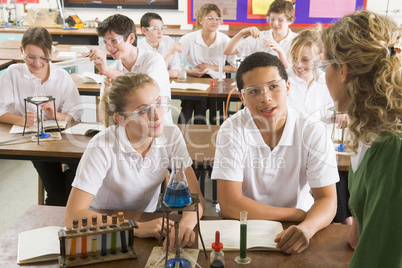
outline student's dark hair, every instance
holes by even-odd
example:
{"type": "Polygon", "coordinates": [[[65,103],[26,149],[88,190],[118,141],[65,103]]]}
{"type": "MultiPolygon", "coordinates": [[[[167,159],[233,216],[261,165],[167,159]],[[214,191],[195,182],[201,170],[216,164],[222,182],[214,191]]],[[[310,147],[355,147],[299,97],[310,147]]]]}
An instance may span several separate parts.
{"type": "Polygon", "coordinates": [[[113,118],[113,113],[123,113],[128,103],[129,98],[137,89],[145,87],[147,85],[154,85],[156,88],[157,86],[156,82],[148,75],[143,73],[132,73],[130,72],[123,75],[117,77],[105,91],[101,101],[101,110],[103,113],[106,127],[116,124],[113,118]]]}
{"type": "Polygon", "coordinates": [[[286,81],[288,80],[288,76],[285,68],[283,64],[278,57],[272,55],[265,52],[256,52],[246,57],[237,70],[236,79],[237,86],[239,91],[244,88],[244,84],[242,79],[244,73],[248,72],[256,68],[263,67],[271,67],[269,66],[277,67],[280,75],[286,81]]]}
{"type": "Polygon", "coordinates": [[[151,12],[147,12],[149,13],[145,13],[141,18],[140,23],[140,27],[149,27],[150,25],[151,20],[159,20],[163,22],[162,18],[159,14],[151,12]]]}
{"type": "Polygon", "coordinates": [[[27,30],[23,36],[21,43],[22,48],[25,50],[26,46],[29,45],[34,45],[41,48],[44,53],[46,57],[49,57],[51,53],[52,49],[52,40],[51,36],[48,31],[44,28],[40,27],[32,27],[28,29],[27,30]]]}
{"type": "Polygon", "coordinates": [[[270,13],[284,13],[287,19],[287,20],[292,22],[295,18],[295,14],[294,16],[295,11],[292,2],[285,0],[275,0],[270,6],[266,14],[266,15],[269,20],[270,13]]]}
{"type": "Polygon", "coordinates": [[[119,35],[123,35],[124,36],[124,40],[127,41],[128,36],[132,33],[134,33],[135,37],[135,41],[133,42],[133,46],[137,46],[137,39],[136,28],[135,24],[132,19],[124,15],[119,14],[115,14],[110,16],[103,21],[101,23],[97,28],[98,36],[102,37],[108,32],[113,32],[119,35]]]}

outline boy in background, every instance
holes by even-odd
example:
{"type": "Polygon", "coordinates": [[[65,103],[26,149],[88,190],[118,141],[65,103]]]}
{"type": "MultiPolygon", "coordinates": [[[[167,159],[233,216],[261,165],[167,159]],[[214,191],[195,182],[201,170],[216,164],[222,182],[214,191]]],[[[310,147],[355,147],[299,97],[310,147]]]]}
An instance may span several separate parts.
{"type": "MultiPolygon", "coordinates": [[[[119,14],[115,14],[105,19],[97,28],[98,36],[102,38],[99,42],[100,46],[107,50],[116,62],[108,66],[107,63],[106,54],[103,49],[96,49],[92,50],[89,56],[99,70],[99,74],[107,76],[107,78],[101,88],[100,96],[102,97],[104,90],[115,78],[128,72],[141,73],[146,73],[157,82],[160,96],[164,96],[171,99],[171,95],[169,77],[163,57],[157,53],[154,52],[141,50],[137,48],[137,41],[136,28],[134,22],[126,16],[119,14]]],[[[173,123],[170,110],[167,114],[165,112],[164,123],[173,123]]]]}
{"type": "Polygon", "coordinates": [[[178,77],[178,73],[180,69],[181,63],[180,57],[177,52],[182,52],[182,48],[181,44],[176,42],[170,37],[162,34],[167,27],[164,24],[162,19],[160,15],[152,12],[148,12],[142,16],[140,23],[142,34],[146,37],[138,40],[138,48],[145,51],[151,51],[156,52],[163,56],[166,63],[167,69],[169,73],[169,78],[174,78],[178,77]]]}
{"type": "Polygon", "coordinates": [[[224,50],[224,55],[233,55],[239,53],[243,58],[253,53],[262,51],[267,52],[279,58],[286,68],[289,68],[288,55],[291,45],[292,40],[297,36],[297,33],[292,32],[289,27],[293,22],[295,20],[293,4],[289,1],[283,0],[275,0],[271,5],[266,15],[270,25],[271,29],[266,31],[261,31],[256,27],[252,27],[244,28],[235,35],[226,46],[224,50]]]}

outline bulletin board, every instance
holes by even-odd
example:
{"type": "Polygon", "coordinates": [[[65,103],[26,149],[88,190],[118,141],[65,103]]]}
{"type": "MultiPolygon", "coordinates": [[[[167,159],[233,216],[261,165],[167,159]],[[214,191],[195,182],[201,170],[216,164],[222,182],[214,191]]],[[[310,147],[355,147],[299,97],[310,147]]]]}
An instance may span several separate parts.
{"type": "MultiPolygon", "coordinates": [[[[252,26],[267,25],[266,17],[265,15],[270,5],[274,0],[193,0],[188,0],[188,24],[196,24],[197,11],[204,3],[214,3],[222,10],[223,16],[223,23],[229,25],[252,26]]],[[[324,25],[334,23],[345,15],[361,9],[365,9],[366,7],[367,0],[292,0],[295,7],[295,18],[294,26],[307,27],[314,25],[312,24],[320,23],[324,25]]]]}

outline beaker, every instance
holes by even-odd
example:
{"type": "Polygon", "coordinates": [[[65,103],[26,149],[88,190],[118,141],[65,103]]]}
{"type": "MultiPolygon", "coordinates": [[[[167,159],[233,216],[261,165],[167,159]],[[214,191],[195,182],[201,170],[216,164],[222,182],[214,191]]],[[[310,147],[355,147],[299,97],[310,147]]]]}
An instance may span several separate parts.
{"type": "Polygon", "coordinates": [[[189,205],[192,201],[191,194],[188,185],[186,177],[182,166],[177,165],[173,168],[164,196],[163,201],[166,206],[173,207],[184,207],[189,205]]]}
{"type": "Polygon", "coordinates": [[[178,75],[178,81],[186,81],[187,77],[187,73],[185,68],[185,64],[183,63],[181,63],[181,65],[178,75]]]}
{"type": "Polygon", "coordinates": [[[31,100],[37,102],[46,101],[50,99],[45,95],[45,94],[44,90],[41,84],[39,83],[40,84],[36,85],[33,96],[31,100]]]}

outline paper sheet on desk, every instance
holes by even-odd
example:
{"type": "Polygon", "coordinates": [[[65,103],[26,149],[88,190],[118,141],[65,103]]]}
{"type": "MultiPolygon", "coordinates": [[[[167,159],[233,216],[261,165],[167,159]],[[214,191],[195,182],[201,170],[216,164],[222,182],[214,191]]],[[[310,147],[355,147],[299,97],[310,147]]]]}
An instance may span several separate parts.
{"type": "Polygon", "coordinates": [[[186,89],[199,90],[203,91],[207,90],[210,86],[209,84],[197,83],[177,83],[174,81],[172,81],[170,86],[172,87],[170,88],[181,89],[186,89]]]}

